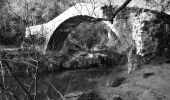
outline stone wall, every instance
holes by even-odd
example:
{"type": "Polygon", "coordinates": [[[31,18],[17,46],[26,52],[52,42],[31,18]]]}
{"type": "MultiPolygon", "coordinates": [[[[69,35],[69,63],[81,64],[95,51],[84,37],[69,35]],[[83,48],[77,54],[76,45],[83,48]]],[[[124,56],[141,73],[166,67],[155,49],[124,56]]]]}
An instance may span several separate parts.
{"type": "MultiPolygon", "coordinates": [[[[127,51],[125,50],[134,45],[135,45],[137,49],[137,54],[143,56],[148,56],[152,57],[159,56],[168,56],[166,55],[170,53],[170,27],[169,25],[170,15],[167,14],[163,12],[160,12],[152,10],[139,8],[133,7],[127,7],[127,8],[123,10],[116,16],[113,26],[116,30],[117,34],[121,42],[122,46],[122,51],[127,51]]],[[[110,12],[107,12],[109,7],[105,6],[105,9],[103,6],[104,14],[109,17],[110,17],[110,12]]],[[[115,11],[116,7],[112,7],[113,11],[115,11]]]]}

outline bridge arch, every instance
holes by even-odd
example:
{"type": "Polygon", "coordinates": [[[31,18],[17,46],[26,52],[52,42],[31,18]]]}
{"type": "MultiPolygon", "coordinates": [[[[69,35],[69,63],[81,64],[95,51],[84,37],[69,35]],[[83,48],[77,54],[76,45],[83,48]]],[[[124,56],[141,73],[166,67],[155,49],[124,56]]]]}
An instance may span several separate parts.
{"type": "MultiPolygon", "coordinates": [[[[66,25],[69,23],[74,23],[74,25],[72,26],[71,27],[76,27],[76,26],[82,22],[87,21],[90,19],[97,18],[102,18],[106,16],[103,13],[102,7],[106,5],[99,4],[83,3],[79,3],[74,6],[71,7],[67,10],[49,22],[41,25],[33,26],[26,28],[26,34],[25,32],[26,37],[31,34],[34,35],[34,34],[39,36],[43,36],[45,37],[45,41],[40,47],[39,45],[38,51],[43,51],[41,52],[45,53],[47,49],[51,49],[53,48],[52,43],[53,45],[55,44],[56,48],[59,46],[59,48],[67,37],[69,32],[64,32],[66,33],[60,32],[59,31],[59,30],[66,27],[70,27],[71,26],[66,25]],[[61,42],[54,43],[56,40],[60,41],[61,42]]],[[[113,32],[117,33],[116,30],[111,23],[107,21],[103,21],[113,32]]]]}
{"type": "Polygon", "coordinates": [[[70,33],[71,33],[72,29],[73,29],[79,25],[80,23],[84,22],[88,22],[92,19],[96,19],[94,17],[78,15],[79,16],[75,16],[70,18],[66,20],[56,28],[56,29],[53,33],[49,40],[48,44],[47,45],[47,50],[60,50],[62,47],[64,43],[64,42],[70,33]]]}

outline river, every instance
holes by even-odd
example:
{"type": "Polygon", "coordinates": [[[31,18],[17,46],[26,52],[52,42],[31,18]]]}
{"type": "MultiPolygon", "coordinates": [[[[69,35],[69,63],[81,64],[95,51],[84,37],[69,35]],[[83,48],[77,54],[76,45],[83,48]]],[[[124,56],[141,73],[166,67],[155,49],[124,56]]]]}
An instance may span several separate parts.
{"type": "MultiPolygon", "coordinates": [[[[112,72],[112,69],[80,69],[78,70],[67,71],[59,73],[52,72],[54,73],[45,73],[38,75],[37,80],[37,87],[36,100],[58,100],[60,97],[60,93],[63,95],[74,92],[79,92],[77,91],[84,92],[95,89],[98,85],[102,78],[106,78],[107,75],[112,72]]],[[[11,75],[11,77],[7,76],[9,77],[5,77],[5,88],[9,88],[6,90],[9,90],[16,95],[19,99],[20,100],[29,100],[28,97],[21,87],[11,75]]],[[[29,92],[34,99],[34,97],[36,88],[35,87],[35,80],[32,75],[27,77],[25,76],[18,76],[18,78],[29,92]]],[[[15,100],[12,96],[8,96],[6,95],[9,100],[15,100]]],[[[5,100],[3,96],[1,96],[1,100],[5,100]]],[[[2,81],[1,79],[1,83],[2,85],[2,81]]]]}

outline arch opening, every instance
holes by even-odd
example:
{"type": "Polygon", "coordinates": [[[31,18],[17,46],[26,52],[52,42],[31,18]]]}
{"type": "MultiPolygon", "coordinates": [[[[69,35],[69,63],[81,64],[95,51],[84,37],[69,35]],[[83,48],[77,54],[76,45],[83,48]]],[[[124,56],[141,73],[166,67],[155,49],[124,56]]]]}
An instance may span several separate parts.
{"type": "Polygon", "coordinates": [[[48,44],[47,45],[47,49],[45,50],[57,50],[57,51],[61,50],[61,49],[63,46],[64,42],[67,38],[68,36],[71,32],[72,31],[81,23],[86,22],[90,22],[91,19],[95,19],[94,17],[86,16],[78,15],[80,16],[75,16],[68,19],[58,26],[53,33],[49,40],[48,44]]]}

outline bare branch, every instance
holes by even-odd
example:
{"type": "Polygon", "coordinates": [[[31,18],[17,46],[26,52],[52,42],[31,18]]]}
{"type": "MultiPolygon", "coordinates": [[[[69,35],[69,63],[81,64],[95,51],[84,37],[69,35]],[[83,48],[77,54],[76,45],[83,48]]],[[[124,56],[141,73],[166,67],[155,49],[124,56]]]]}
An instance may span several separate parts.
{"type": "Polygon", "coordinates": [[[5,71],[2,64],[1,59],[0,61],[1,70],[2,78],[3,86],[5,86],[5,71]]]}
{"type": "Polygon", "coordinates": [[[102,18],[92,19],[91,21],[95,22],[100,21],[110,21],[113,25],[113,21],[116,15],[128,5],[132,0],[126,0],[116,11],[112,14],[112,18],[102,18]]]}
{"type": "Polygon", "coordinates": [[[113,20],[117,14],[127,6],[132,0],[127,0],[123,3],[124,4],[120,6],[112,16],[111,21],[112,24],[113,22],[113,20]]]}
{"type": "Polygon", "coordinates": [[[32,96],[30,94],[21,82],[16,76],[12,70],[11,66],[10,68],[11,64],[8,63],[11,61],[7,60],[7,61],[3,61],[6,65],[10,72],[14,78],[18,83],[21,87],[31,100],[33,100],[32,96]]]}
{"type": "Polygon", "coordinates": [[[8,5],[11,12],[16,16],[21,19],[22,19],[20,16],[15,13],[12,9],[9,1],[8,0],[6,1],[8,5]]]}
{"type": "MultiPolygon", "coordinates": [[[[19,98],[15,95],[15,93],[12,92],[11,90],[8,90],[8,88],[6,89],[3,85],[0,84],[0,87],[2,91],[1,91],[1,94],[2,92],[8,92],[10,96],[10,95],[13,96],[15,98],[15,100],[19,100],[19,98]]],[[[2,100],[2,97],[1,100],[2,100]]],[[[7,97],[6,97],[7,98],[7,97]]],[[[8,100],[8,99],[7,99],[8,100]]]]}
{"type": "Polygon", "coordinates": [[[54,90],[61,96],[62,100],[64,100],[64,96],[61,94],[62,93],[58,91],[53,84],[49,81],[47,82],[49,83],[51,87],[53,87],[54,90]]]}

